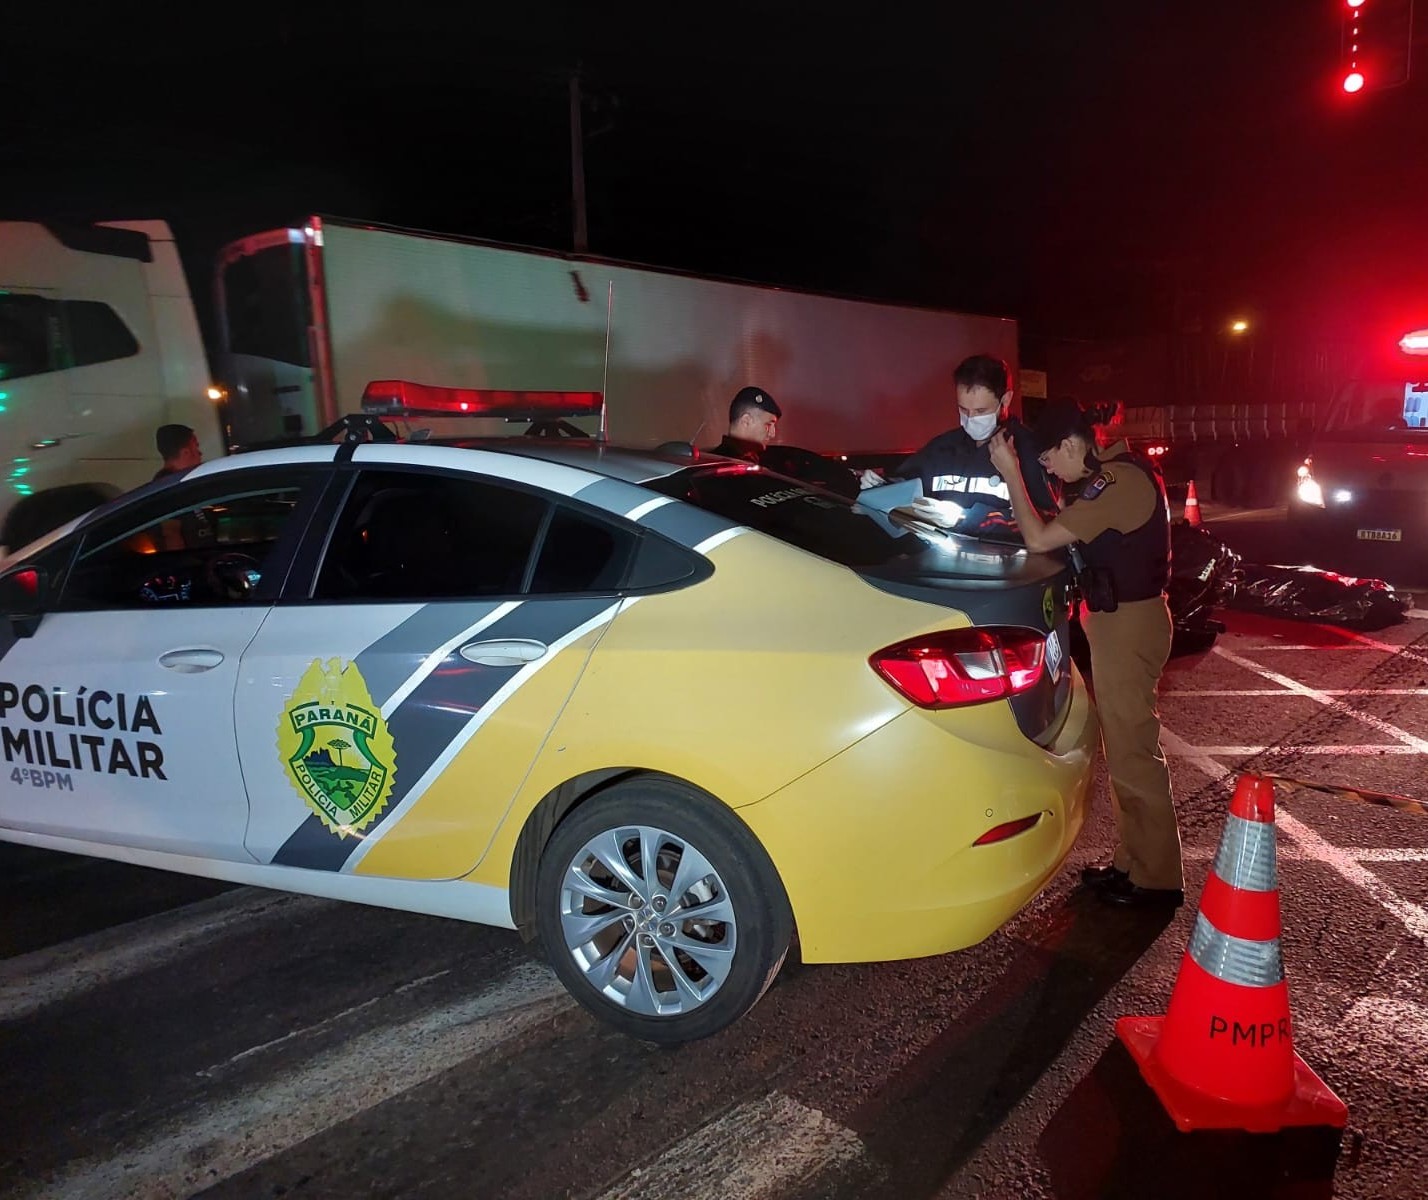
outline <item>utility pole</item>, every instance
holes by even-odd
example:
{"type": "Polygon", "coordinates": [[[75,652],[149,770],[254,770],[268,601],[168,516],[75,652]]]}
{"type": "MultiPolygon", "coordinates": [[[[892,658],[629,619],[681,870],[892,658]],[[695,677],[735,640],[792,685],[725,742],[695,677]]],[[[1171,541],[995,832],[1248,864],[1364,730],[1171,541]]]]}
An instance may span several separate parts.
{"type": "Polygon", "coordinates": [[[587,253],[588,241],[583,153],[582,100],[579,67],[569,75],[571,162],[573,225],[573,248],[576,253],[587,253]]]}

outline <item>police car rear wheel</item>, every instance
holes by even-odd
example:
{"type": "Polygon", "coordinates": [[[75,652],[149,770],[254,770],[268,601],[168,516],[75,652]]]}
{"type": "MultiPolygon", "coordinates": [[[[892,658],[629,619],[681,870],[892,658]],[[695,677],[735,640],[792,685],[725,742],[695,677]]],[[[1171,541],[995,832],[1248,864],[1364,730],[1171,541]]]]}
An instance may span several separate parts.
{"type": "Polygon", "coordinates": [[[538,878],[537,919],[546,952],[561,980],[584,1007],[629,1035],[653,1042],[676,1043],[709,1036],[734,1022],[755,1004],[780,970],[792,936],[792,918],[781,883],[762,848],[734,814],[697,790],[667,779],[625,781],[578,808],[555,830],[542,856],[538,878]]]}

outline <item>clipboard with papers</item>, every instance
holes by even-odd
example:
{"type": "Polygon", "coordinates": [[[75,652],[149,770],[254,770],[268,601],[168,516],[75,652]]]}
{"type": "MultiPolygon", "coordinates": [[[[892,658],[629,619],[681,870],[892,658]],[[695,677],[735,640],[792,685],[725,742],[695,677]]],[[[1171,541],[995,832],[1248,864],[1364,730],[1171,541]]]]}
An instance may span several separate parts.
{"type": "Polygon", "coordinates": [[[884,513],[900,524],[914,524],[985,541],[1020,547],[1025,543],[1011,514],[1004,508],[977,501],[965,504],[923,496],[920,480],[914,479],[866,489],[860,493],[857,503],[884,513]]]}

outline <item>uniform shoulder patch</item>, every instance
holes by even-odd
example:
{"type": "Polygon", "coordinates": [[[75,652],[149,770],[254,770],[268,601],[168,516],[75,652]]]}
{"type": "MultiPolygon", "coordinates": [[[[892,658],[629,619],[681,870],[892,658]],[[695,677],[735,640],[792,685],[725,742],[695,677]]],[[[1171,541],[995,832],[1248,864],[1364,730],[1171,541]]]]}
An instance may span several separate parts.
{"type": "Polygon", "coordinates": [[[1115,482],[1115,478],[1111,470],[1103,468],[1090,478],[1083,486],[1079,498],[1083,500],[1091,500],[1103,493],[1107,486],[1115,482]]]}

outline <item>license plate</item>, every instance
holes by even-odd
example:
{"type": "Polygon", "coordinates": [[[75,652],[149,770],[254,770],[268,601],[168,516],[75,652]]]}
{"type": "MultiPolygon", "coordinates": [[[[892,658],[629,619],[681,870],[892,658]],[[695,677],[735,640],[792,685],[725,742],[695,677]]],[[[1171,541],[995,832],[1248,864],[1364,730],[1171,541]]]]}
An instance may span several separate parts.
{"type": "Polygon", "coordinates": [[[1053,682],[1059,678],[1063,657],[1063,653],[1056,630],[1052,630],[1048,635],[1046,646],[1046,659],[1053,682]]]}
{"type": "Polygon", "coordinates": [[[1357,538],[1361,540],[1387,542],[1400,542],[1402,538],[1402,531],[1398,529],[1369,529],[1359,528],[1357,532],[1357,538]]]}

